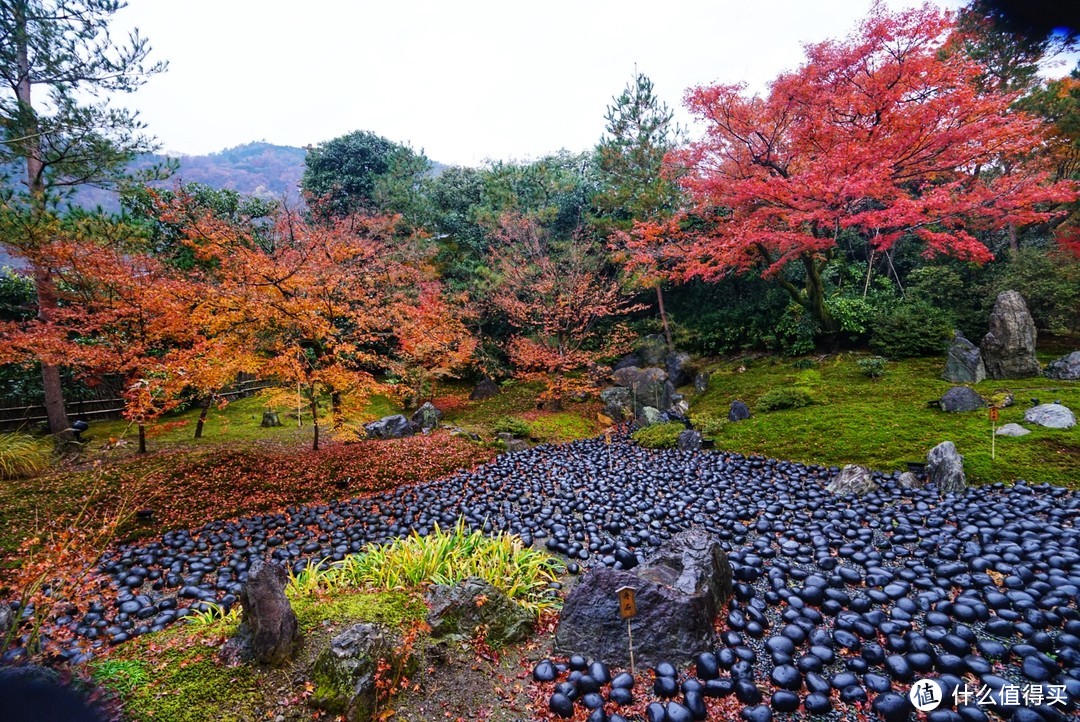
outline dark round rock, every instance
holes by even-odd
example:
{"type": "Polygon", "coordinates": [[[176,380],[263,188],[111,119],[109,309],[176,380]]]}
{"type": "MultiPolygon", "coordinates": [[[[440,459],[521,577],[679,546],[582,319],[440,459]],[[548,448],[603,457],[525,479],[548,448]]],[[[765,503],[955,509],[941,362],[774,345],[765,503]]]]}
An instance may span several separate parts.
{"type": "Polygon", "coordinates": [[[678,702],[672,701],[667,703],[666,710],[666,718],[667,722],[691,722],[695,719],[689,708],[678,702]]]}
{"type": "Polygon", "coordinates": [[[581,703],[588,709],[592,710],[600,708],[604,706],[604,700],[603,696],[596,692],[591,692],[584,694],[581,698],[581,703]]]}
{"type": "Polygon", "coordinates": [[[910,714],[913,710],[907,697],[891,692],[886,692],[876,696],[871,706],[872,710],[885,722],[907,722],[910,714]]]}
{"type": "Polygon", "coordinates": [[[792,691],[781,689],[774,692],[771,697],[770,701],[770,705],[775,712],[794,712],[799,708],[801,701],[799,695],[792,691]]]}
{"type": "Polygon", "coordinates": [[[554,665],[550,660],[543,660],[534,667],[533,674],[533,679],[538,682],[546,682],[555,681],[557,674],[554,665]]]}
{"type": "Polygon", "coordinates": [[[554,693],[549,700],[549,707],[550,711],[562,718],[567,719],[572,718],[574,711],[574,705],[572,700],[568,697],[560,693],[554,693]]]}

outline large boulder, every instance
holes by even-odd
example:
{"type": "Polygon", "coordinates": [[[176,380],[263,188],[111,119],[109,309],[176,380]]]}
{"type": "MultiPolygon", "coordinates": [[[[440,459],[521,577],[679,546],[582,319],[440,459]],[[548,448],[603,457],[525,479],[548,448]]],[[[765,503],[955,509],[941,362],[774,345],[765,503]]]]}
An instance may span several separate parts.
{"type": "Polygon", "coordinates": [[[1040,375],[1041,367],[1035,357],[1036,331],[1034,322],[1020,293],[1011,290],[999,293],[989,320],[989,331],[982,340],[980,347],[987,374],[991,378],[1000,379],[1023,378],[1040,375]]]}
{"type": "Polygon", "coordinates": [[[433,585],[426,596],[431,611],[426,619],[431,631],[431,637],[436,640],[469,640],[482,630],[488,643],[498,646],[520,642],[531,634],[535,626],[534,616],[488,582],[478,577],[470,577],[454,585],[433,585]]]}
{"type": "Polygon", "coordinates": [[[499,394],[500,390],[498,385],[491,377],[485,377],[480,380],[470,394],[470,400],[487,400],[499,394]]]}
{"type": "Polygon", "coordinates": [[[1074,351],[1050,362],[1044,372],[1046,377],[1058,380],[1080,380],[1080,351],[1074,351]]]}
{"type": "Polygon", "coordinates": [[[1053,429],[1067,429],[1076,425],[1076,419],[1074,413],[1066,406],[1056,403],[1043,404],[1027,409],[1024,416],[1026,422],[1053,429]]]}
{"type": "Polygon", "coordinates": [[[288,580],[288,574],[284,566],[255,559],[248,571],[248,578],[239,595],[239,602],[242,610],[241,621],[235,636],[227,642],[221,651],[222,658],[231,664],[250,658],[262,664],[280,666],[286,663],[291,657],[300,637],[297,618],[284,591],[288,580]]]}
{"type": "Polygon", "coordinates": [[[666,358],[666,368],[669,379],[675,387],[680,387],[690,383],[693,379],[693,370],[690,354],[683,352],[672,352],[666,358]]]}
{"type": "Polygon", "coordinates": [[[979,347],[957,332],[952,343],[948,349],[945,369],[942,378],[955,383],[976,384],[986,379],[986,369],[979,347]]]}
{"type": "Polygon", "coordinates": [[[411,674],[417,665],[415,659],[399,634],[386,628],[373,624],[362,623],[351,626],[333,638],[329,646],[319,654],[312,669],[311,678],[314,688],[310,701],[316,707],[334,714],[342,714],[351,722],[366,722],[372,719],[378,705],[380,692],[378,688],[380,666],[384,667],[383,675],[397,676],[411,674]]]}
{"type": "Polygon", "coordinates": [[[953,442],[945,441],[931,449],[927,457],[926,472],[928,481],[935,484],[938,490],[942,494],[963,492],[967,487],[963,466],[963,456],[959,454],[953,442]]]}
{"type": "Polygon", "coordinates": [[[963,386],[955,386],[945,392],[940,399],[940,408],[947,412],[968,412],[977,410],[986,406],[985,400],[980,395],[970,388],[963,386]]]}
{"type": "Polygon", "coordinates": [[[414,435],[418,429],[417,425],[401,414],[397,414],[384,417],[378,420],[364,425],[368,438],[387,439],[402,438],[414,435]]]}
{"type": "Polygon", "coordinates": [[[674,393],[674,387],[669,381],[667,371],[657,368],[626,367],[613,372],[612,376],[617,385],[630,390],[632,402],[634,406],[635,415],[640,415],[642,408],[649,406],[664,411],[669,410],[671,403],[671,397],[674,393]]]}
{"type": "Polygon", "coordinates": [[[612,367],[612,371],[616,371],[623,368],[632,367],[630,366],[639,367],[643,365],[639,357],[634,354],[627,354],[618,360],[612,367]]]}
{"type": "Polygon", "coordinates": [[[629,388],[616,386],[604,389],[600,393],[600,400],[604,404],[603,413],[616,423],[632,419],[635,414],[632,392],[629,388]]]}
{"type": "Polygon", "coordinates": [[[436,407],[430,402],[426,402],[411,416],[411,421],[422,430],[429,431],[437,428],[440,421],[443,417],[443,412],[436,407]]]}
{"type": "Polygon", "coordinates": [[[653,666],[663,660],[678,664],[687,663],[698,653],[715,648],[714,627],[715,618],[732,591],[731,567],[718,539],[695,527],[680,533],[660,547],[656,555],[630,572],[602,566],[592,568],[572,590],[564,603],[555,637],[555,649],[566,654],[579,654],[623,667],[629,664],[626,621],[620,617],[617,590],[623,587],[635,588],[637,615],[631,621],[636,663],[653,666]]]}
{"type": "Polygon", "coordinates": [[[878,488],[877,482],[873,479],[871,470],[857,465],[846,465],[841,470],[830,482],[826,487],[828,492],[841,496],[849,495],[862,496],[878,488]]]}

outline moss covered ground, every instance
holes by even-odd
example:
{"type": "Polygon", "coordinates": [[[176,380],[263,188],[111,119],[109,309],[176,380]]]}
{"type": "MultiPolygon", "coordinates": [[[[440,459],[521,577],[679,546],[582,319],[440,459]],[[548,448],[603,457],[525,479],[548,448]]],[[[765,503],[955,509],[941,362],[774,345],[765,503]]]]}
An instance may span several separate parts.
{"type": "MultiPolygon", "coordinates": [[[[1080,489],[1080,427],[1058,431],[1025,424],[1033,433],[1019,438],[997,438],[992,459],[990,419],[987,410],[964,413],[946,413],[927,405],[955,384],[940,379],[944,360],[939,357],[890,361],[880,379],[872,379],[863,374],[856,362],[865,355],[849,353],[811,359],[745,358],[719,361],[706,366],[712,373],[708,390],[691,401],[691,415],[702,426],[708,426],[718,449],[823,465],[859,464],[882,470],[906,469],[907,461],[924,461],[928,450],[942,441],[952,440],[964,458],[970,484],[1009,483],[1021,478],[1031,483],[1047,482],[1080,489]],[[753,410],[759,399],[772,389],[788,386],[807,390],[815,403],[807,407],[757,413],[742,423],[724,423],[731,402],[739,398],[753,410]]],[[[1023,424],[1024,411],[1035,397],[1044,402],[1059,400],[1075,411],[1080,410],[1080,383],[1037,378],[982,382],[973,388],[986,399],[1006,390],[1014,395],[1016,404],[1001,410],[998,425],[1013,422],[1023,424]]]]}

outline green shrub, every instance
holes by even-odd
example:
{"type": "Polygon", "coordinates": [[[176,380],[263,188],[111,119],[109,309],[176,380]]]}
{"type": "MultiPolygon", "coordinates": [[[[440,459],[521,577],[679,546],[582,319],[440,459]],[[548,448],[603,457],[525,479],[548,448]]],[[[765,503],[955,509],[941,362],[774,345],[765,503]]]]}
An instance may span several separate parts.
{"type": "Polygon", "coordinates": [[[863,374],[872,379],[877,379],[883,376],[887,360],[880,356],[873,356],[871,357],[858,359],[857,364],[863,374]]]}
{"type": "Polygon", "coordinates": [[[782,386],[770,390],[759,398],[756,405],[756,410],[763,413],[778,410],[806,407],[815,403],[809,391],[803,388],[795,386],[782,386]]]}
{"type": "Polygon", "coordinates": [[[527,438],[531,436],[532,431],[529,423],[524,420],[517,417],[506,416],[500,418],[495,421],[492,427],[496,433],[509,433],[516,437],[523,438],[527,438]]]}
{"type": "Polygon", "coordinates": [[[14,479],[36,475],[48,467],[51,457],[50,452],[42,442],[30,436],[23,434],[0,434],[0,479],[14,479]]]}
{"type": "Polygon", "coordinates": [[[730,423],[726,417],[710,413],[690,413],[691,425],[704,436],[714,436],[720,433],[726,424],[730,423]]]}
{"type": "Polygon", "coordinates": [[[679,434],[687,428],[681,423],[675,422],[667,422],[647,426],[634,432],[632,436],[633,440],[645,448],[660,449],[671,449],[676,448],[679,434]]]}
{"type": "Polygon", "coordinates": [[[901,303],[881,313],[874,322],[870,344],[879,354],[891,359],[935,355],[943,352],[953,337],[952,319],[948,313],[922,302],[915,301],[901,303]]]}

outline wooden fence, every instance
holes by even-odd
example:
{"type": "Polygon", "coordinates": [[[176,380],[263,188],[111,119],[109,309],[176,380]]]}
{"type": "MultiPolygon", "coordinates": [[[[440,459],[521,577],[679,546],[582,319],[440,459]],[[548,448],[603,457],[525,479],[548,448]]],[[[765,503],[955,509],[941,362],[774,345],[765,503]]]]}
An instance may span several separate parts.
{"type": "MultiPolygon", "coordinates": [[[[124,399],[116,395],[117,389],[111,389],[113,393],[101,398],[89,398],[69,399],[67,403],[67,412],[71,420],[82,418],[90,422],[123,418],[124,399]]],[[[0,432],[25,431],[32,431],[39,425],[48,423],[44,405],[30,404],[23,406],[11,406],[0,408],[0,432]]],[[[258,391],[274,386],[267,381],[249,377],[240,379],[227,391],[217,395],[220,398],[230,399],[250,396],[258,391]]]]}

